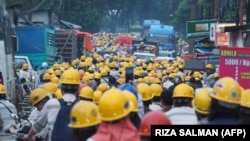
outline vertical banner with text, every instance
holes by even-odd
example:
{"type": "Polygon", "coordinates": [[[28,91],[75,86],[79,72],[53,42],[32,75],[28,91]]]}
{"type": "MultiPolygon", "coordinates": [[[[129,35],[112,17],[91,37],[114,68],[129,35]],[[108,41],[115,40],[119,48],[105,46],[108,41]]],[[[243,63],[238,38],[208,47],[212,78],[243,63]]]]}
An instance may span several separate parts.
{"type": "Polygon", "coordinates": [[[228,76],[233,78],[237,81],[238,81],[241,86],[246,89],[249,88],[250,88],[250,48],[235,48],[224,47],[220,48],[220,60],[219,71],[220,77],[223,77],[228,76]]]}

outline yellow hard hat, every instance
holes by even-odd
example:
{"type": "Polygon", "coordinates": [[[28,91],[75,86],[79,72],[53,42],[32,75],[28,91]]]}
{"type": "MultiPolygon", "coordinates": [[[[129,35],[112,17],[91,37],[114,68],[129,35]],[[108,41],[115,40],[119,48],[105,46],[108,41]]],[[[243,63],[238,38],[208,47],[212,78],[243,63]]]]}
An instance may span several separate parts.
{"type": "Polygon", "coordinates": [[[161,84],[161,80],[159,78],[155,78],[153,82],[155,84],[161,84]]]}
{"type": "Polygon", "coordinates": [[[108,88],[107,84],[103,83],[102,83],[98,85],[97,90],[98,90],[103,92],[107,90],[108,88]]]}
{"type": "Polygon", "coordinates": [[[157,73],[157,78],[162,79],[163,76],[162,73],[157,73]]]}
{"type": "Polygon", "coordinates": [[[199,90],[198,90],[195,95],[192,101],[192,104],[196,112],[203,114],[207,114],[206,115],[208,114],[210,109],[211,97],[209,95],[212,91],[213,93],[213,89],[211,88],[203,88],[199,90]]]}
{"type": "Polygon", "coordinates": [[[105,76],[107,76],[108,73],[106,69],[102,69],[100,73],[102,77],[105,76]]]}
{"type": "Polygon", "coordinates": [[[89,66],[91,67],[88,67],[88,71],[94,71],[94,67],[93,66],[89,66]]]}
{"type": "Polygon", "coordinates": [[[30,95],[30,101],[32,105],[33,106],[34,106],[40,102],[41,101],[48,96],[48,93],[45,89],[41,88],[37,88],[33,90],[32,91],[30,95]]]}
{"type": "Polygon", "coordinates": [[[134,76],[141,76],[142,75],[142,71],[138,70],[134,70],[134,76]]]}
{"type": "Polygon", "coordinates": [[[88,86],[84,87],[83,87],[80,92],[79,96],[83,98],[92,99],[93,99],[93,94],[94,92],[92,88],[88,86]]]}
{"type": "Polygon", "coordinates": [[[93,80],[94,78],[94,74],[93,73],[89,73],[88,76],[90,80],[93,80]]]}
{"type": "Polygon", "coordinates": [[[6,89],[4,85],[0,84],[0,95],[6,95],[6,89]]]}
{"type": "Polygon", "coordinates": [[[163,87],[161,85],[157,84],[152,84],[150,85],[151,93],[155,96],[160,96],[163,91],[163,87]]]}
{"type": "Polygon", "coordinates": [[[197,78],[201,78],[202,74],[200,72],[196,71],[193,73],[193,77],[197,78]]]}
{"type": "Polygon", "coordinates": [[[55,76],[51,78],[51,82],[58,85],[60,83],[60,79],[57,77],[55,76]]]}
{"type": "Polygon", "coordinates": [[[61,83],[64,84],[72,84],[79,85],[80,83],[80,76],[78,72],[72,68],[68,68],[70,69],[65,70],[62,75],[61,78],[61,83]]]}
{"type": "Polygon", "coordinates": [[[90,80],[89,76],[85,75],[84,75],[82,79],[84,83],[89,84],[90,80]]]}
{"type": "Polygon", "coordinates": [[[207,64],[206,67],[206,69],[214,69],[214,66],[211,64],[207,64]]]}
{"type": "Polygon", "coordinates": [[[139,83],[137,86],[137,88],[140,95],[141,93],[141,95],[143,99],[143,101],[147,101],[153,99],[154,95],[151,93],[149,85],[148,85],[144,83],[139,83]]]}
{"type": "Polygon", "coordinates": [[[51,78],[50,74],[48,73],[44,73],[42,77],[43,80],[50,80],[51,78]]]}
{"type": "Polygon", "coordinates": [[[61,70],[57,70],[59,69],[55,70],[55,74],[56,76],[60,76],[61,74],[61,70]]]}
{"type": "Polygon", "coordinates": [[[213,77],[214,75],[214,78],[219,78],[219,73],[214,73],[213,77]]]}
{"type": "Polygon", "coordinates": [[[136,82],[139,83],[144,83],[144,79],[142,78],[138,78],[136,82]]]}
{"type": "Polygon", "coordinates": [[[97,105],[94,104],[94,103],[87,101],[78,101],[73,107],[70,113],[70,120],[69,127],[74,128],[83,128],[92,127],[100,124],[101,122],[99,113],[97,105]]]}
{"type": "Polygon", "coordinates": [[[85,61],[86,58],[83,54],[80,58],[80,61],[85,61]]]}
{"type": "Polygon", "coordinates": [[[51,76],[51,74],[55,74],[55,70],[54,72],[53,68],[51,68],[46,71],[46,72],[50,74],[51,76]]]}
{"type": "Polygon", "coordinates": [[[240,102],[241,95],[241,91],[240,86],[237,81],[230,77],[224,77],[218,80],[217,80],[213,87],[214,91],[214,93],[210,94],[211,97],[220,101],[222,101],[228,103],[235,104],[239,104],[240,102]]]}
{"type": "Polygon", "coordinates": [[[59,86],[57,84],[50,82],[48,82],[43,85],[43,89],[45,89],[48,93],[53,94],[55,94],[57,90],[57,86],[59,86]]]}
{"type": "Polygon", "coordinates": [[[191,77],[192,76],[186,76],[185,79],[185,81],[190,81],[191,77]]]}
{"type": "Polygon", "coordinates": [[[57,99],[61,99],[63,96],[61,91],[62,90],[58,88],[56,92],[55,91],[55,95],[57,99]]]}
{"type": "Polygon", "coordinates": [[[97,90],[97,91],[94,92],[93,97],[93,101],[95,104],[99,104],[99,100],[102,95],[102,91],[97,90]]]}
{"type": "Polygon", "coordinates": [[[145,84],[146,83],[150,83],[151,81],[149,76],[145,76],[144,79],[145,84]]]}
{"type": "Polygon", "coordinates": [[[87,66],[86,62],[81,62],[79,65],[80,68],[86,67],[87,66]]]}
{"type": "Polygon", "coordinates": [[[107,90],[101,97],[99,101],[99,108],[101,120],[106,121],[115,121],[125,117],[131,112],[131,108],[132,108],[128,99],[122,92],[122,91],[116,88],[112,88],[108,90],[107,90]]]}
{"type": "Polygon", "coordinates": [[[153,65],[148,65],[147,67],[147,71],[151,71],[155,69],[154,68],[153,65]]]}
{"type": "Polygon", "coordinates": [[[60,64],[57,64],[57,63],[53,65],[53,69],[55,70],[59,69],[57,70],[60,70],[60,64]]]}
{"type": "Polygon", "coordinates": [[[28,69],[28,65],[29,64],[25,63],[22,65],[22,69],[28,69]]]}
{"type": "Polygon", "coordinates": [[[184,98],[193,98],[194,96],[194,89],[190,86],[186,84],[182,83],[180,84],[179,84],[174,88],[173,95],[172,97],[175,98],[179,98],[177,97],[184,98]]]}
{"type": "Polygon", "coordinates": [[[170,73],[168,77],[170,78],[174,78],[176,75],[176,73],[170,73]]]}
{"type": "Polygon", "coordinates": [[[97,72],[95,72],[94,75],[94,79],[101,79],[101,74],[97,72]]]}
{"type": "Polygon", "coordinates": [[[246,89],[242,91],[241,96],[240,105],[243,107],[250,108],[250,89],[246,89]]]}
{"type": "Polygon", "coordinates": [[[184,69],[184,65],[179,65],[178,68],[180,69],[184,69]]]}
{"type": "Polygon", "coordinates": [[[131,103],[132,108],[131,111],[134,112],[138,112],[139,108],[138,107],[138,102],[136,96],[134,94],[127,90],[123,90],[125,91],[121,91],[127,96],[128,99],[131,103]]]}

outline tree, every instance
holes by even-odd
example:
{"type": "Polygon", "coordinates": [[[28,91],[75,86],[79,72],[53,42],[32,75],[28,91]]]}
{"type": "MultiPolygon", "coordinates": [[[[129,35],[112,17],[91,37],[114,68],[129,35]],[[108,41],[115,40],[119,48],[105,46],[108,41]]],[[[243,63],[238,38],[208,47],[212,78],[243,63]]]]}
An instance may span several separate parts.
{"type": "Polygon", "coordinates": [[[98,13],[97,9],[94,7],[93,6],[93,2],[95,2],[95,0],[83,0],[85,1],[77,0],[73,0],[75,1],[70,0],[66,0],[65,2],[64,13],[64,19],[68,21],[82,26],[82,30],[91,32],[95,32],[98,30],[97,27],[98,13]]]}
{"type": "Polygon", "coordinates": [[[179,3],[181,4],[179,4],[177,9],[174,14],[175,15],[173,20],[171,22],[173,26],[174,24],[174,26],[176,30],[176,31],[180,33],[180,36],[184,37],[186,34],[186,21],[190,20],[191,16],[190,17],[191,10],[190,6],[187,6],[189,1],[190,0],[184,0],[179,3]]]}

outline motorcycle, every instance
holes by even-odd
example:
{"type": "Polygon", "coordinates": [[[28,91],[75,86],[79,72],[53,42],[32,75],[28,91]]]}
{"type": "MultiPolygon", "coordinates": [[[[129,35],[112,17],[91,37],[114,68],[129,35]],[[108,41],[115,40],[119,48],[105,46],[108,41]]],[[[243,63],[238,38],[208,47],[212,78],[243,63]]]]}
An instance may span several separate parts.
{"type": "Polygon", "coordinates": [[[17,120],[15,121],[19,124],[17,124],[15,137],[16,141],[24,141],[23,139],[24,135],[28,133],[32,126],[32,123],[29,121],[27,117],[29,117],[24,113],[21,112],[17,115],[12,113],[11,115],[10,115],[12,119],[17,120]]]}
{"type": "Polygon", "coordinates": [[[30,94],[31,92],[31,87],[33,87],[32,83],[30,83],[27,79],[23,78],[21,78],[20,81],[22,90],[24,94],[24,96],[26,96],[30,94]]]}

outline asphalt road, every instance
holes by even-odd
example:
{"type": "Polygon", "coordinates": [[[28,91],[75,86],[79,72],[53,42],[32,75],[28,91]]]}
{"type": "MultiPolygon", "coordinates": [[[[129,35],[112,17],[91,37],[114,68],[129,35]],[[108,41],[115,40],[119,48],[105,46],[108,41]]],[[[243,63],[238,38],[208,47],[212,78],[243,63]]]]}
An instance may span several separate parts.
{"type": "Polygon", "coordinates": [[[0,141],[15,141],[15,137],[14,136],[10,134],[0,133],[0,141]]]}

